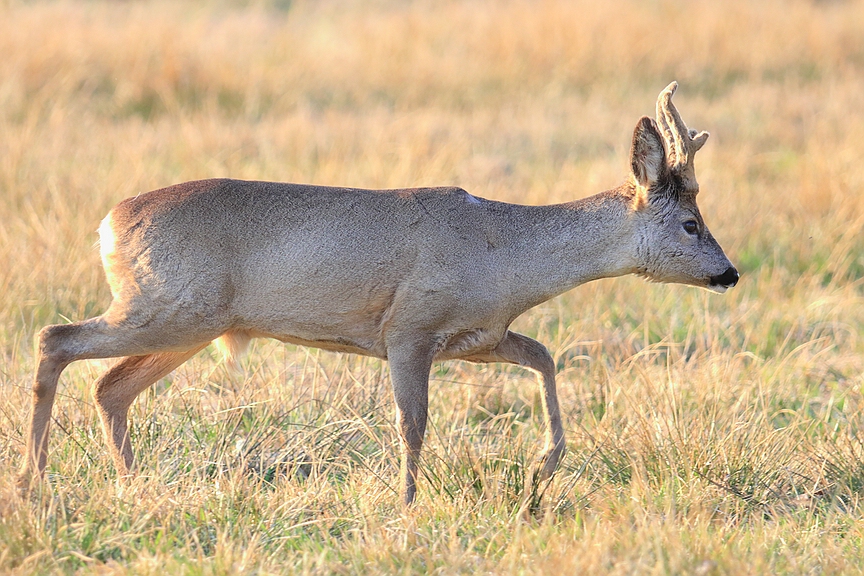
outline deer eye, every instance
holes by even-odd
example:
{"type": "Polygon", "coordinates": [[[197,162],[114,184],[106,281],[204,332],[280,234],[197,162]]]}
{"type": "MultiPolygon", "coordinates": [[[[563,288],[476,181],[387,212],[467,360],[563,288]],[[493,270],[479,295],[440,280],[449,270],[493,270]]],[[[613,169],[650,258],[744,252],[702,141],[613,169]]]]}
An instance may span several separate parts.
{"type": "Polygon", "coordinates": [[[687,220],[682,225],[685,231],[689,234],[694,235],[698,233],[698,223],[694,220],[687,220]]]}

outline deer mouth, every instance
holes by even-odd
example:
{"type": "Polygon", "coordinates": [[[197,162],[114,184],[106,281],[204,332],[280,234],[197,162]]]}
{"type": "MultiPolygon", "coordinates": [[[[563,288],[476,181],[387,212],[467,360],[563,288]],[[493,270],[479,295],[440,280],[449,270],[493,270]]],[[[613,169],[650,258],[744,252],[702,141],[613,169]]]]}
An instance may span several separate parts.
{"type": "Polygon", "coordinates": [[[735,286],[740,276],[737,270],[732,265],[728,269],[721,274],[716,276],[712,276],[709,280],[708,286],[709,290],[719,293],[725,293],[730,288],[735,286]]]}

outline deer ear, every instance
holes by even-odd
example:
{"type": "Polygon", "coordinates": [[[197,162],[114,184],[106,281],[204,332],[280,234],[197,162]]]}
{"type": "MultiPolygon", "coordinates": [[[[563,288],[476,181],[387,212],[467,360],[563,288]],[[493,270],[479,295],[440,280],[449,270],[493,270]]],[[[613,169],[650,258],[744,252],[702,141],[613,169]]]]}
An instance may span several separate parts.
{"type": "Polygon", "coordinates": [[[656,123],[653,119],[645,116],[639,122],[635,128],[632,143],[630,157],[632,172],[636,180],[641,186],[648,188],[665,176],[668,169],[665,154],[664,144],[656,123]]]}

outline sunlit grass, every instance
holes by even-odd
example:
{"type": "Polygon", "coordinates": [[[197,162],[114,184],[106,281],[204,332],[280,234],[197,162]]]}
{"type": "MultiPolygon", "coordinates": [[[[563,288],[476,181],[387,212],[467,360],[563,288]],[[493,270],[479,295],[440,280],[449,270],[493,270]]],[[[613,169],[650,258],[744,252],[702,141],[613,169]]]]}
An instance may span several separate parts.
{"type": "Polygon", "coordinates": [[[12,2],[0,2],[0,385],[0,571],[14,573],[513,573],[852,573],[862,571],[864,468],[864,307],[864,167],[859,158],[864,145],[864,6],[856,2],[441,2],[12,2]],[[89,386],[109,362],[78,362],[65,371],[57,397],[47,483],[27,500],[18,497],[12,479],[21,454],[34,361],[33,336],[43,325],[98,315],[110,300],[95,245],[98,222],[122,198],[183,180],[220,176],[379,188],[457,184],[484,198],[535,204],[571,200],[614,186],[625,177],[632,127],[672,78],[682,85],[675,100],[689,124],[713,134],[696,162],[706,222],[744,276],[723,298],[686,287],[651,285],[631,277],[592,283],[528,312],[513,327],[545,343],[555,358],[569,449],[556,476],[546,484],[532,481],[542,442],[539,389],[532,375],[513,367],[447,363],[433,367],[428,430],[417,506],[407,512],[397,505],[398,444],[387,367],[383,362],[257,341],[234,373],[209,348],[142,395],[131,410],[131,432],[141,476],[120,484],[106,453],[89,386]]]}

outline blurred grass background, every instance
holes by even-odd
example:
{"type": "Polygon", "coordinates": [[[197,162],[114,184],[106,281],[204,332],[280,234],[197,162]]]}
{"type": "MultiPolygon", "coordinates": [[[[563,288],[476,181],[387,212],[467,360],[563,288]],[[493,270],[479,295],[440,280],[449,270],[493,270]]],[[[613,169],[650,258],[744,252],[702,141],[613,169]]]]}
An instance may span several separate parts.
{"type": "Polygon", "coordinates": [[[855,1],[677,2],[378,1],[30,2],[3,0],[0,11],[0,390],[0,570],[12,573],[464,572],[743,573],[861,572],[864,447],[862,443],[864,216],[864,3],[855,1]],[[119,487],[105,451],[89,387],[108,362],[80,362],[65,371],[55,412],[48,488],[30,502],[17,499],[11,482],[20,458],[34,360],[32,337],[43,325],[97,315],[110,301],[95,245],[98,222],[112,205],[130,195],[186,180],[219,176],[378,188],[456,184],[483,198],[534,204],[568,201],[615,186],[625,178],[631,130],[673,78],[681,85],[675,101],[689,125],[713,133],[697,162],[702,214],[743,277],[723,298],[688,287],[652,285],[630,278],[591,283],[525,314],[514,327],[546,343],[556,360],[569,449],[558,476],[532,494],[530,474],[542,434],[537,385],[529,374],[503,366],[435,365],[420,503],[407,514],[395,506],[397,447],[386,363],[257,341],[238,375],[229,373],[209,349],[141,396],[130,414],[142,478],[119,487]]]}

